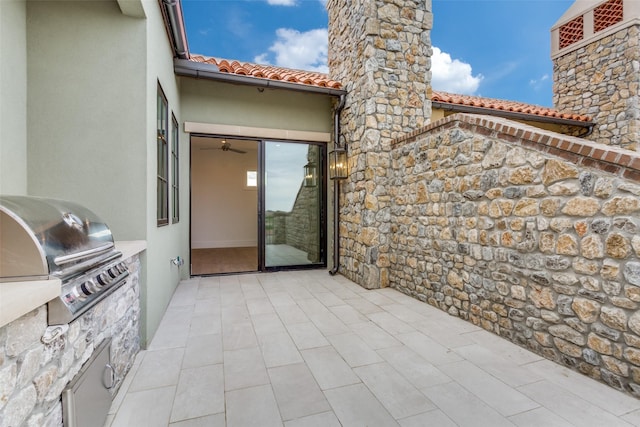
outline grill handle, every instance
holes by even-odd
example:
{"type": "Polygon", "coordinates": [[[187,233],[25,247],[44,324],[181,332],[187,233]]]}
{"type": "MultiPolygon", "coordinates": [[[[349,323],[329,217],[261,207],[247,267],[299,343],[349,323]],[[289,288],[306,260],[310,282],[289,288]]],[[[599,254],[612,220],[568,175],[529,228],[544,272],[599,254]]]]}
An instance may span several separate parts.
{"type": "Polygon", "coordinates": [[[110,242],[106,244],[95,248],[84,251],[62,256],[57,257],[54,259],[54,263],[59,266],[86,258],[95,256],[102,253],[106,252],[110,250],[114,247],[114,243],[110,242]]]}

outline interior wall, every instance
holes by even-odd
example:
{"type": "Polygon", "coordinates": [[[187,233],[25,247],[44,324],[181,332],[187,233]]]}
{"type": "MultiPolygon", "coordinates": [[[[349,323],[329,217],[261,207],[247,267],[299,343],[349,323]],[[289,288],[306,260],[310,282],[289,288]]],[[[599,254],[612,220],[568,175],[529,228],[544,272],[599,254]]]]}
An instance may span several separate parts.
{"type": "Polygon", "coordinates": [[[27,193],[27,59],[26,4],[26,0],[14,0],[12,1],[0,1],[0,194],[14,194],[23,195],[27,193]]]}
{"type": "Polygon", "coordinates": [[[257,170],[257,142],[249,142],[256,145],[256,149],[243,154],[215,149],[202,150],[195,145],[192,149],[191,176],[191,204],[192,208],[191,223],[191,248],[212,248],[257,246],[258,235],[257,196],[257,188],[249,189],[245,188],[246,170],[257,170]]]}

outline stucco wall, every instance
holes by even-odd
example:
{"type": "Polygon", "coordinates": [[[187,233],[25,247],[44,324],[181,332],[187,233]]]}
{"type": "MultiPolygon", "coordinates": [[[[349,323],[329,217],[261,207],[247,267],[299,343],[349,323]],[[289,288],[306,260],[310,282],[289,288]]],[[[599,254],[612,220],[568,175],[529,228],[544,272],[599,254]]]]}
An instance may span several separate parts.
{"type": "Polygon", "coordinates": [[[180,82],[182,112],[184,121],[218,124],[238,125],[262,128],[327,132],[332,132],[332,110],[331,97],[323,95],[298,93],[284,90],[266,89],[260,93],[259,88],[181,77],[180,82]]]}
{"type": "Polygon", "coordinates": [[[156,222],[156,106],[157,83],[161,83],[169,102],[169,108],[181,122],[177,82],[173,72],[173,56],[157,2],[143,2],[146,19],[124,16],[115,1],[81,2],[48,2],[27,2],[28,148],[28,194],[74,200],[92,209],[108,223],[117,240],[146,239],[148,248],[141,256],[141,322],[143,347],[151,339],[180,278],[188,278],[188,270],[171,264],[170,259],[179,256],[188,261],[188,169],[188,138],[181,133],[180,145],[181,223],[158,228],[156,222]]]}
{"type": "Polygon", "coordinates": [[[0,1],[0,194],[27,194],[27,126],[26,122],[27,112],[27,43],[26,20],[26,1],[22,0],[0,1]]]}
{"type": "Polygon", "coordinates": [[[146,286],[142,290],[145,311],[143,321],[143,338],[145,345],[150,341],[181,278],[188,278],[189,252],[188,248],[189,218],[189,137],[180,131],[180,181],[181,185],[180,200],[181,219],[178,223],[157,227],[156,215],[157,175],[157,124],[156,120],[157,96],[157,84],[160,83],[168,102],[169,114],[174,113],[180,127],[183,121],[179,96],[177,80],[173,72],[173,55],[157,2],[143,2],[147,18],[146,37],[146,79],[144,84],[146,88],[145,111],[145,135],[143,140],[146,147],[146,186],[140,185],[146,192],[146,218],[147,244],[146,259],[148,267],[146,271],[146,286]],[[169,261],[178,256],[186,261],[180,269],[169,261]]]}
{"type": "Polygon", "coordinates": [[[28,20],[28,191],[30,195],[69,199],[83,204],[93,210],[107,222],[118,240],[145,239],[146,217],[146,151],[146,47],[145,20],[123,16],[116,2],[45,2],[27,2],[28,20]]]}
{"type": "MultiPolygon", "coordinates": [[[[612,387],[638,395],[640,391],[640,220],[640,157],[630,151],[604,147],[598,144],[537,129],[506,120],[460,115],[450,117],[395,142],[389,172],[391,203],[388,222],[390,253],[386,261],[391,286],[454,315],[469,321],[548,358],[600,380],[612,387]]],[[[362,227],[361,234],[373,240],[378,230],[362,227]]]]}

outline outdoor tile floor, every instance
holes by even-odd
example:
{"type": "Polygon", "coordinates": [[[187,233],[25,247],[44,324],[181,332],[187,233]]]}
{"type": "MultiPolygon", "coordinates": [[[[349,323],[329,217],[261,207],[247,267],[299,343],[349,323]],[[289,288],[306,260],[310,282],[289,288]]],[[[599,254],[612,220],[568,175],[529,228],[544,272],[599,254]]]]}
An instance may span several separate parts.
{"type": "Polygon", "coordinates": [[[366,291],[343,277],[315,271],[239,275],[191,279],[181,282],[148,349],[140,353],[113,404],[106,426],[123,427],[287,426],[501,426],[640,426],[640,401],[544,359],[479,328],[391,289],[366,291]]]}

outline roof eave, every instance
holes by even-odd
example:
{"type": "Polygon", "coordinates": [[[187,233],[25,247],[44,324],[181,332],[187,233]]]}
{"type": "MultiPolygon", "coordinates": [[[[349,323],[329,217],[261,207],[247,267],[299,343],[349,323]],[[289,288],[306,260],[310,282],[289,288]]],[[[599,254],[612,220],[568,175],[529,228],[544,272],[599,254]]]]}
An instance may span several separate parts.
{"type": "Polygon", "coordinates": [[[342,95],[346,94],[346,90],[284,81],[257,77],[233,74],[219,71],[218,67],[212,64],[196,62],[184,59],[175,58],[174,61],[174,71],[176,75],[201,79],[217,81],[227,83],[265,88],[280,89],[300,92],[320,94],[338,97],[342,95]]]}
{"type": "Polygon", "coordinates": [[[526,113],[480,107],[457,104],[453,104],[439,101],[432,101],[432,107],[449,111],[496,116],[510,119],[553,124],[573,126],[587,128],[592,127],[595,123],[589,121],[585,121],[555,117],[538,115],[526,113]]]}

